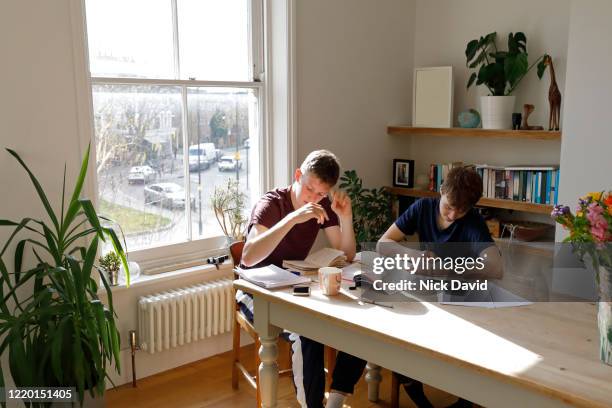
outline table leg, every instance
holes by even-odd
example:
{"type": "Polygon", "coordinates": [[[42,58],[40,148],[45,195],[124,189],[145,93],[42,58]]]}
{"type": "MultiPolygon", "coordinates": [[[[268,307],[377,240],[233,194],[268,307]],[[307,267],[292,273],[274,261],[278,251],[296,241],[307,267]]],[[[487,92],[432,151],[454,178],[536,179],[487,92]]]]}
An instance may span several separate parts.
{"type": "Polygon", "coordinates": [[[379,398],[379,385],[382,379],[380,372],[381,370],[380,366],[376,365],[372,363],[367,363],[366,368],[366,372],[365,379],[368,385],[368,400],[372,402],[377,402],[379,398]]]}
{"type": "Polygon", "coordinates": [[[258,372],[259,376],[259,383],[262,402],[262,406],[265,408],[273,408],[277,406],[277,390],[279,373],[277,359],[278,358],[277,335],[275,334],[264,338],[260,335],[261,346],[259,350],[260,363],[258,372]]]}
{"type": "Polygon", "coordinates": [[[281,329],[269,324],[269,303],[255,295],[254,300],[254,322],[255,328],[259,336],[260,345],[259,352],[260,364],[258,368],[259,386],[261,399],[263,408],[277,408],[277,395],[279,371],[277,362],[278,352],[277,340],[281,329]]]}

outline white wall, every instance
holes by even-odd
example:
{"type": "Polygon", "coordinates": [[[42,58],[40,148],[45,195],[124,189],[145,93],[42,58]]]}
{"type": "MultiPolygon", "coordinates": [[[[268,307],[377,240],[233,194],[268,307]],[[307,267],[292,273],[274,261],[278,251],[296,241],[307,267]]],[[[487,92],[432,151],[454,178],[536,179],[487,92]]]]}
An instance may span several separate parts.
{"type": "Polygon", "coordinates": [[[392,159],[408,149],[407,145],[386,135],[386,125],[406,122],[410,119],[411,105],[414,0],[388,0],[382,1],[360,0],[299,0],[297,4],[297,72],[298,164],[313,149],[327,148],[338,155],[344,169],[356,169],[368,187],[387,185],[391,182],[392,159]]]}
{"type": "Polygon", "coordinates": [[[561,154],[561,173],[559,202],[574,207],[578,198],[587,192],[612,189],[612,142],[610,120],[612,89],[610,39],[612,38],[612,2],[605,0],[577,0],[572,3],[571,9],[566,90],[565,95],[566,101],[562,114],[565,116],[561,154]]]}
{"type": "MultiPolygon", "coordinates": [[[[442,0],[417,0],[416,6],[414,67],[437,66],[454,66],[454,123],[457,124],[457,113],[472,107],[480,111],[479,96],[488,94],[485,86],[466,88],[467,80],[472,71],[466,67],[465,48],[469,41],[496,30],[500,49],[507,50],[507,33],[521,31],[526,34],[530,64],[545,52],[552,56],[559,88],[564,94],[569,12],[569,0],[518,0],[509,2],[500,0],[474,0],[464,1],[442,0]]],[[[411,152],[416,161],[416,173],[426,174],[430,163],[461,161],[469,163],[508,164],[559,164],[560,146],[558,142],[541,141],[493,140],[458,138],[411,137],[411,152]]],[[[548,125],[548,89],[550,82],[548,71],[540,81],[534,68],[523,80],[515,92],[516,98],[515,112],[522,112],[523,103],[532,103],[537,108],[530,117],[530,125],[548,125]]]]}

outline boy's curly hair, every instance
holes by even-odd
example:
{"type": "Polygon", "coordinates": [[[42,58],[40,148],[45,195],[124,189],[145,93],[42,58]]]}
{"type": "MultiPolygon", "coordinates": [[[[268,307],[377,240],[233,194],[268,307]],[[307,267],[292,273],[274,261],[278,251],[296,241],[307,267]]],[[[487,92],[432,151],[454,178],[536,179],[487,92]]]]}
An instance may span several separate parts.
{"type": "Polygon", "coordinates": [[[482,196],[483,189],[481,176],[470,166],[466,166],[452,168],[447,175],[440,189],[440,194],[446,194],[449,203],[459,211],[464,212],[472,208],[482,196]]]}

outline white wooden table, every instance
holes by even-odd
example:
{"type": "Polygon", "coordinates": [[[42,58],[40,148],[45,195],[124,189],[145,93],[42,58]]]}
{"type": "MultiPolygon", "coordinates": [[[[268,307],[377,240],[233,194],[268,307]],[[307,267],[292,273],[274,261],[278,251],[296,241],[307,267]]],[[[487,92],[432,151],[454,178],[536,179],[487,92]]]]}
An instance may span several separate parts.
{"type": "Polygon", "coordinates": [[[373,363],[488,407],[612,407],[612,367],[599,362],[595,305],[587,303],[539,303],[528,306],[499,309],[488,309],[414,302],[393,303],[394,309],[359,303],[345,294],[332,297],[323,296],[313,284],[311,297],[295,297],[287,290],[270,291],[238,279],[233,286],[254,295],[255,327],[261,339],[259,376],[264,407],[276,407],[278,372],[276,339],[282,329],[290,330],[373,363]]]}

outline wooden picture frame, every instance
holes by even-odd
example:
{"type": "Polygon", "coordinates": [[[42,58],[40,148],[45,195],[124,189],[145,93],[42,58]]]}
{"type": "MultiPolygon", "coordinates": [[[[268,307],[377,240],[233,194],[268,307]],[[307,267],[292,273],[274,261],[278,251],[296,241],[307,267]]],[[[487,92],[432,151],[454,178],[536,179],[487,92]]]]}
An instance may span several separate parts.
{"type": "Polygon", "coordinates": [[[413,80],[413,118],[412,123],[414,127],[424,127],[451,128],[453,121],[453,69],[451,65],[444,67],[431,67],[415,68],[413,80]]]}
{"type": "Polygon", "coordinates": [[[414,160],[398,159],[393,159],[393,186],[396,187],[413,188],[414,184],[414,160]]]}

